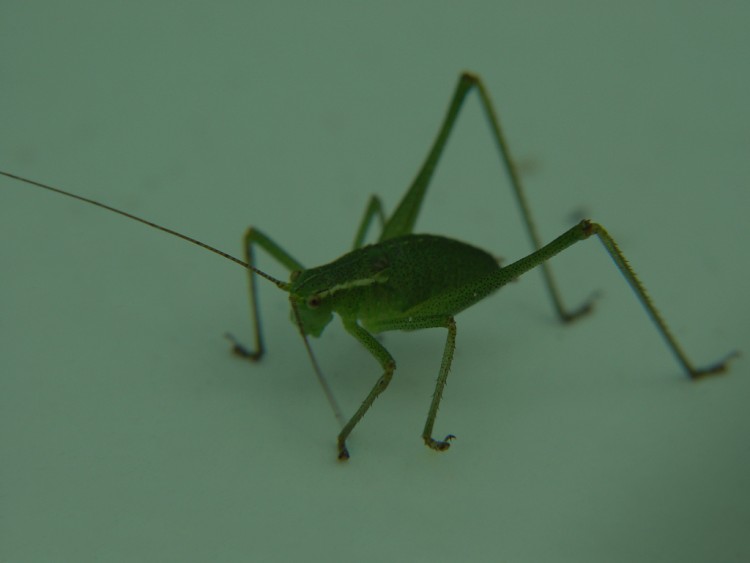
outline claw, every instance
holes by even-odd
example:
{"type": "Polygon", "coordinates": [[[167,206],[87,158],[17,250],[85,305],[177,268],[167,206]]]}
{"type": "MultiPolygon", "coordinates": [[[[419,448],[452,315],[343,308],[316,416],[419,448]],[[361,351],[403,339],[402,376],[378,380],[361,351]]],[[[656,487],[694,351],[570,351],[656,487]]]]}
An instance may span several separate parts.
{"type": "Polygon", "coordinates": [[[262,356],[262,351],[252,352],[244,346],[230,333],[225,333],[224,335],[233,345],[231,351],[235,355],[253,361],[258,361],[262,356]]]}
{"type": "Polygon", "coordinates": [[[425,442],[428,447],[436,451],[445,451],[449,449],[450,445],[450,441],[456,439],[455,435],[449,434],[441,441],[435,440],[431,438],[426,438],[425,442]]]}
{"type": "Polygon", "coordinates": [[[739,351],[734,351],[729,354],[721,361],[703,368],[695,369],[690,372],[690,378],[693,380],[701,380],[709,376],[721,374],[727,371],[729,362],[740,355],[739,351]]]}

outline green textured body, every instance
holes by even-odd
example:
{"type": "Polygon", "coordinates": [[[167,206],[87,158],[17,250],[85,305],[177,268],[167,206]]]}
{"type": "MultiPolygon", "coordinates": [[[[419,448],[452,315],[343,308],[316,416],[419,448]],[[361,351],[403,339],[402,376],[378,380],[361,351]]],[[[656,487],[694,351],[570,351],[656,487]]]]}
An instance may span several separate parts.
{"type": "Polygon", "coordinates": [[[317,335],[331,317],[330,312],[336,312],[343,318],[358,320],[365,328],[373,332],[398,329],[405,330],[422,328],[424,318],[453,316],[482,299],[497,288],[490,281],[501,270],[497,260],[484,250],[456,240],[434,235],[414,234],[394,238],[355,250],[326,265],[294,273],[289,293],[300,298],[300,312],[306,332],[317,335]]]}

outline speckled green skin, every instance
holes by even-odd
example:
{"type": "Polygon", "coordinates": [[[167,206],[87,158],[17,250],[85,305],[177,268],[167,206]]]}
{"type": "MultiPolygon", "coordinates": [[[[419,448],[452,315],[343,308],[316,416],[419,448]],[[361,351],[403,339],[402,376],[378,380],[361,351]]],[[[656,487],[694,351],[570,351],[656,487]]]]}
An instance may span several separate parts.
{"type": "Polygon", "coordinates": [[[355,250],[326,265],[303,271],[294,276],[289,290],[291,294],[299,297],[299,308],[306,332],[317,335],[331,318],[330,312],[335,312],[344,318],[359,320],[366,329],[375,333],[393,329],[407,330],[421,328],[420,320],[426,317],[442,317],[453,316],[482,299],[497,288],[488,282],[500,269],[497,260],[488,253],[471,245],[441,236],[419,234],[402,236],[355,250]]]}

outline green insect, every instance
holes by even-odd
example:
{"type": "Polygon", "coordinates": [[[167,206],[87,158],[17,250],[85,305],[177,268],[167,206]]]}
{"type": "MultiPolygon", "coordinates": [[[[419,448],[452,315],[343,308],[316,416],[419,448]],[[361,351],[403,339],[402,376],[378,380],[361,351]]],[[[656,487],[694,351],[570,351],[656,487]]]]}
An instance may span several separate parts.
{"type": "Polygon", "coordinates": [[[265,352],[258,306],[256,275],[262,276],[289,294],[293,321],[300,331],[316,372],[342,428],[337,439],[338,459],[348,459],[347,439],[380,394],[388,387],[396,368],[396,361],[374,335],[385,331],[445,328],[447,333],[443,356],[422,436],[426,446],[437,451],[447,451],[454,436],[450,434],[441,439],[433,438],[433,428],[454,354],[456,337],[456,315],[537,266],[541,266],[545,283],[558,317],[564,322],[570,322],[592,311],[591,299],[572,311],[564,306],[547,261],[575,243],[596,235],[627,281],[684,371],[693,379],[724,372],[733,353],[722,360],[702,368],[694,366],[674,337],[615,242],[601,225],[585,219],[546,245],[542,245],[496,113],[483,82],[476,74],[464,73],[460,78],[441,127],[422,167],[393,214],[387,218],[380,198],[371,196],[354,239],[353,249],[342,257],[326,265],[308,269],[259,230],[250,227],[244,235],[245,262],[192,238],[98,202],[6,172],[0,174],[105,208],[191,242],[243,266],[248,270],[250,304],[254,333],[254,346],[251,350],[229,335],[235,354],[253,361],[259,360],[265,352]],[[415,223],[432,176],[467,94],[473,89],[477,90],[535,252],[503,267],[492,255],[471,245],[441,236],[413,233],[415,223]],[[355,413],[345,421],[312,353],[306,336],[320,336],[335,314],[339,316],[345,329],[370,352],[382,369],[382,373],[355,413]],[[256,244],[290,272],[289,282],[281,281],[256,268],[254,254],[256,244]],[[374,219],[381,223],[381,232],[376,244],[363,245],[374,219]]]}

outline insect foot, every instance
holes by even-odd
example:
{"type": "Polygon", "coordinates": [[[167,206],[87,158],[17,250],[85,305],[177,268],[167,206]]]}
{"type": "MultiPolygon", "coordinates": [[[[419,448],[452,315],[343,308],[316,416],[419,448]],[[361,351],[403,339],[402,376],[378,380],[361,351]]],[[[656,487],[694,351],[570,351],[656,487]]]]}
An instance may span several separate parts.
{"type": "Polygon", "coordinates": [[[231,351],[233,354],[251,361],[255,362],[260,360],[263,354],[263,349],[253,352],[249,350],[243,345],[230,333],[225,333],[224,336],[233,344],[231,351]]]}
{"type": "Polygon", "coordinates": [[[690,368],[690,377],[692,381],[702,380],[709,376],[719,375],[727,372],[729,362],[740,355],[739,351],[734,351],[730,353],[721,361],[703,368],[690,368]]]}
{"type": "Polygon", "coordinates": [[[589,314],[593,311],[595,301],[598,296],[595,294],[587,300],[578,308],[570,312],[561,310],[560,315],[562,322],[566,324],[571,323],[589,314]]]}
{"type": "Polygon", "coordinates": [[[455,435],[450,434],[445,437],[443,441],[439,441],[434,439],[430,437],[424,437],[425,444],[430,448],[436,451],[447,451],[450,447],[450,441],[456,439],[455,435]]]}
{"type": "Polygon", "coordinates": [[[344,442],[339,442],[338,447],[338,460],[341,461],[346,461],[349,459],[350,455],[346,446],[344,442]]]}

